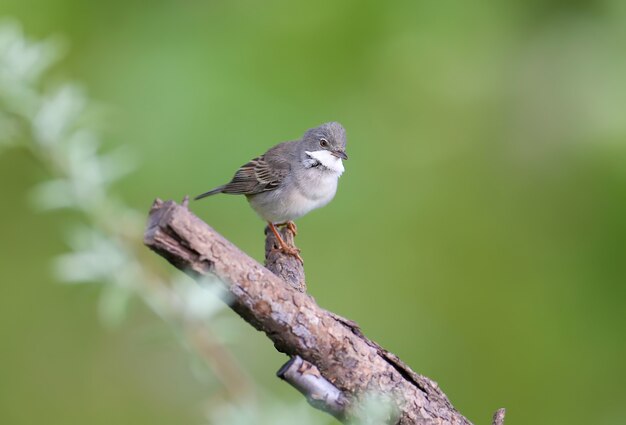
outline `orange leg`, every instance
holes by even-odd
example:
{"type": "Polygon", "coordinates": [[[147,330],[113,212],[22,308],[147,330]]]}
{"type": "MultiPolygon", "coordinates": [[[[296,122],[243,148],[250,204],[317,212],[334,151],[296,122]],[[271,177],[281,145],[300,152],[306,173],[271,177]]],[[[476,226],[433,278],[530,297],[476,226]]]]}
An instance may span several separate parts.
{"type": "Polygon", "coordinates": [[[276,226],[280,227],[284,226],[288,228],[294,236],[294,237],[297,236],[297,228],[296,224],[292,221],[286,221],[288,222],[277,224],[276,226]]]}
{"type": "Polygon", "coordinates": [[[291,255],[295,257],[303,264],[303,260],[300,255],[300,251],[298,248],[288,245],[282,238],[273,223],[268,222],[269,228],[274,234],[280,246],[279,249],[287,255],[291,255]]]}

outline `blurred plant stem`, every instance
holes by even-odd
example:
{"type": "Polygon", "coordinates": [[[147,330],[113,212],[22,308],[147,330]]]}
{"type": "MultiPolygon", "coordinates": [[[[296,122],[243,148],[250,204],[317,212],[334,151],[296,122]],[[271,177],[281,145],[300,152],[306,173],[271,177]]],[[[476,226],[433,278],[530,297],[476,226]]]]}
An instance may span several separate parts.
{"type": "Polygon", "coordinates": [[[93,108],[91,101],[75,85],[66,84],[51,92],[43,89],[43,76],[60,55],[53,42],[33,42],[24,38],[17,23],[0,24],[0,118],[11,131],[0,142],[8,147],[21,148],[51,177],[34,188],[34,200],[38,207],[45,210],[63,208],[79,212],[85,221],[82,225],[76,224],[69,235],[72,252],[63,255],[54,263],[61,281],[77,283],[104,282],[100,305],[100,315],[106,325],[117,325],[124,318],[130,295],[138,296],[160,319],[174,326],[220,382],[224,398],[236,404],[254,401],[254,384],[226,346],[222,343],[208,323],[225,305],[211,282],[201,289],[188,278],[170,275],[157,265],[143,245],[143,215],[109,194],[109,185],[130,171],[127,152],[115,152],[104,155],[99,152],[99,136],[87,123],[85,117],[93,108]]]}

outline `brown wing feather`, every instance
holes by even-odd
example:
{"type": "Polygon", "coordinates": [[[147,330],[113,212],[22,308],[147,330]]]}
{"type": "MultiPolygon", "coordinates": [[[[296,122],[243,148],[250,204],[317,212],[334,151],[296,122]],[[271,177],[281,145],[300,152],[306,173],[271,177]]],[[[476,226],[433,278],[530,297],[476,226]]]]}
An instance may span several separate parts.
{"type": "Polygon", "coordinates": [[[222,193],[233,194],[241,194],[250,195],[272,190],[277,189],[288,173],[290,168],[287,161],[278,160],[275,155],[268,155],[269,153],[259,156],[241,167],[230,182],[224,186],[222,193]]]}

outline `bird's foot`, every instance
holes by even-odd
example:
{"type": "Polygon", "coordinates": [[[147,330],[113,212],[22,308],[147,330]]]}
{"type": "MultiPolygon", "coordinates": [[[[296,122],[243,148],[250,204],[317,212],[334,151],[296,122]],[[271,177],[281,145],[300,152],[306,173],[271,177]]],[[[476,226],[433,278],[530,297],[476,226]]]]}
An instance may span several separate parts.
{"type": "Polygon", "coordinates": [[[303,264],[305,263],[300,255],[301,250],[295,247],[296,246],[292,246],[285,244],[280,244],[278,250],[287,255],[289,255],[293,256],[297,259],[303,264]]]}
{"type": "MultiPolygon", "coordinates": [[[[278,247],[277,249],[285,254],[290,255],[296,257],[303,265],[304,261],[300,255],[300,250],[294,246],[287,244],[283,239],[273,223],[268,222],[268,227],[273,233],[278,243],[278,247]]],[[[288,222],[283,224],[287,226],[293,225],[291,226],[296,227],[292,222],[288,222]]],[[[293,232],[290,226],[289,229],[293,232]]]]}
{"type": "Polygon", "coordinates": [[[297,233],[297,228],[296,224],[292,221],[286,221],[288,222],[281,223],[276,226],[284,227],[282,226],[287,227],[288,230],[292,233],[294,237],[297,236],[298,232],[297,233]]]}

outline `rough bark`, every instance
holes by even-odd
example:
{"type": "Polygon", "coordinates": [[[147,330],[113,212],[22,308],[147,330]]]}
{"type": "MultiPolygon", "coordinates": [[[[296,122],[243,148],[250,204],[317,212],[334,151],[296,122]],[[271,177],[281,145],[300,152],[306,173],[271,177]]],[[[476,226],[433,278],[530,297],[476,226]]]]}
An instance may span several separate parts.
{"type": "Polygon", "coordinates": [[[312,406],[325,411],[331,414],[340,420],[344,420],[347,407],[349,403],[343,393],[336,387],[322,376],[318,369],[315,366],[296,355],[289,360],[277,373],[277,376],[286,381],[304,395],[312,406]]]}
{"type": "Polygon", "coordinates": [[[504,424],[505,414],[506,412],[504,408],[499,408],[495,413],[493,418],[492,425],[502,425],[504,424]]]}
{"type": "MultiPolygon", "coordinates": [[[[285,255],[277,249],[279,245],[274,234],[270,230],[268,226],[265,229],[266,240],[265,245],[265,266],[271,271],[300,292],[306,292],[306,286],[304,268],[302,263],[292,255],[285,255]]],[[[294,245],[294,234],[286,227],[281,227],[279,231],[283,240],[290,245],[294,245]]]]}
{"type": "MultiPolygon", "coordinates": [[[[151,210],[145,237],[146,245],[180,269],[195,278],[210,274],[217,276],[231,295],[231,308],[245,320],[270,338],[277,350],[291,356],[298,356],[313,366],[318,373],[341,392],[342,412],[330,412],[344,421],[366,415],[360,402],[369,394],[384,395],[394,407],[385,422],[403,425],[447,424],[466,425],[471,423],[456,410],[434,381],[413,371],[397,357],[363,335],[357,324],[325,310],[318,306],[312,297],[305,293],[304,272],[299,262],[272,249],[274,243],[270,231],[266,245],[267,265],[275,270],[275,274],[244,253],[188,210],[185,203],[181,206],[172,201],[164,202],[156,200],[151,210]]],[[[322,408],[329,411],[333,408],[322,403],[322,408]]],[[[282,234],[288,237],[287,231],[283,228],[282,234]]]]}

